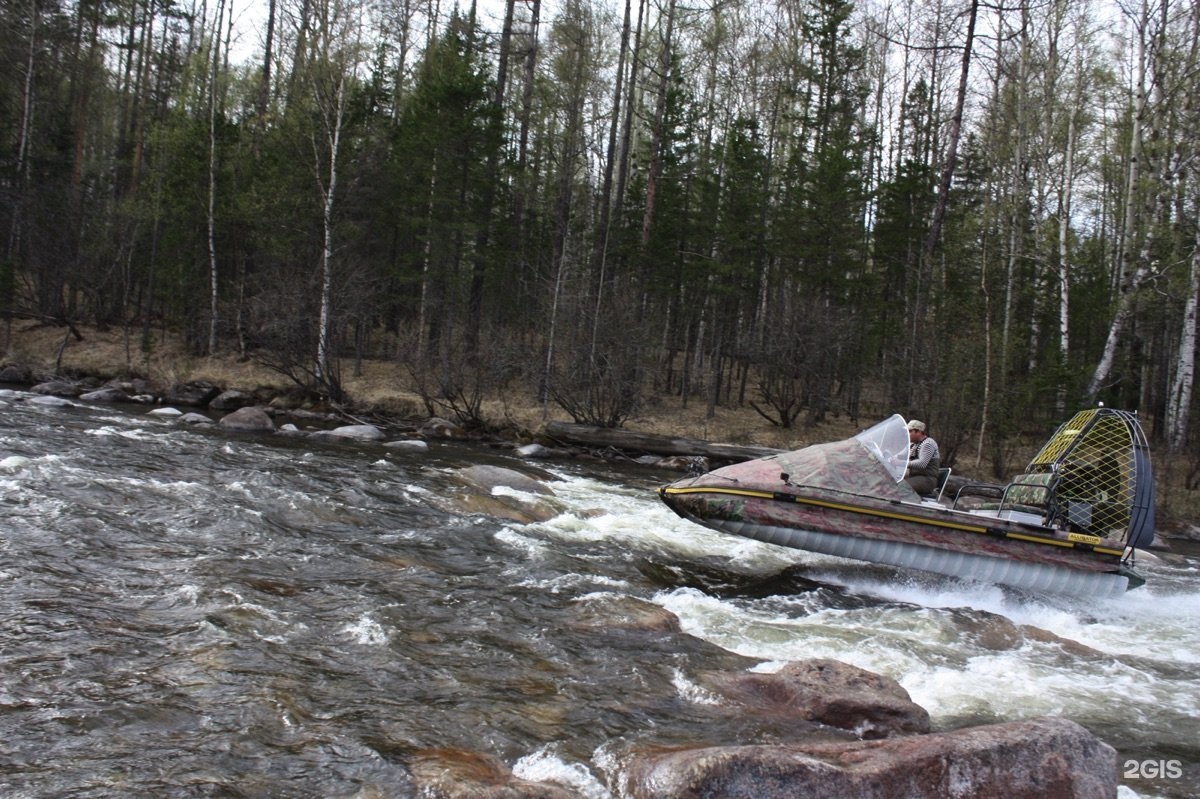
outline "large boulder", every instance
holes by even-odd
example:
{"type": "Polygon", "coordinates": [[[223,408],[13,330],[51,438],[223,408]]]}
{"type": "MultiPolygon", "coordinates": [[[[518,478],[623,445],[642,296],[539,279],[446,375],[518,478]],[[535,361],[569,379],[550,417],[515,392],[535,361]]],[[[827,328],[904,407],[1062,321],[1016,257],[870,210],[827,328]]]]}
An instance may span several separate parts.
{"type": "Polygon", "coordinates": [[[37,394],[61,397],[77,397],[81,392],[80,387],[75,383],[69,381],[58,379],[54,379],[32,386],[29,391],[37,394]]]}
{"type": "Polygon", "coordinates": [[[242,391],[233,389],[221,392],[208,403],[208,407],[214,410],[230,411],[256,404],[255,398],[251,395],[242,391]]]}
{"type": "Polygon", "coordinates": [[[108,386],[81,394],[80,399],[85,401],[96,402],[107,402],[116,403],[129,402],[130,398],[128,394],[119,388],[108,386]]]}
{"type": "Polygon", "coordinates": [[[775,673],[741,672],[716,672],[705,675],[703,681],[708,688],[758,714],[783,715],[851,731],[862,738],[869,739],[928,732],[930,728],[929,712],[911,701],[907,692],[893,679],[832,659],[811,659],[789,663],[775,673]]]}
{"type": "Polygon", "coordinates": [[[264,409],[257,407],[247,407],[236,410],[220,419],[220,425],[224,428],[244,432],[275,432],[275,424],[269,415],[264,409]]]}
{"type": "Polygon", "coordinates": [[[464,432],[461,427],[447,420],[437,417],[431,417],[420,426],[417,432],[419,436],[425,439],[436,438],[445,438],[458,439],[464,437],[464,432]]]}
{"type": "Polygon", "coordinates": [[[207,381],[192,381],[172,385],[163,396],[163,402],[173,405],[179,405],[193,407],[206,407],[220,392],[220,388],[207,381]]]}
{"type": "Polygon", "coordinates": [[[32,375],[29,369],[21,366],[9,364],[0,367],[0,383],[5,383],[26,385],[32,382],[32,375]]]}
{"type": "Polygon", "coordinates": [[[1000,796],[1009,799],[1111,799],[1116,795],[1117,753],[1113,748],[1073,721],[1049,717],[1023,721],[967,728],[949,732],[870,741],[762,746],[715,747],[635,754],[626,773],[626,794],[633,799],[699,799],[706,796],[727,799],[793,799],[797,797],[854,797],[858,799],[993,799],[1000,796]]]}
{"type": "Polygon", "coordinates": [[[203,414],[195,412],[189,412],[181,415],[177,419],[178,423],[182,424],[203,426],[208,425],[213,425],[215,420],[203,414]]]}

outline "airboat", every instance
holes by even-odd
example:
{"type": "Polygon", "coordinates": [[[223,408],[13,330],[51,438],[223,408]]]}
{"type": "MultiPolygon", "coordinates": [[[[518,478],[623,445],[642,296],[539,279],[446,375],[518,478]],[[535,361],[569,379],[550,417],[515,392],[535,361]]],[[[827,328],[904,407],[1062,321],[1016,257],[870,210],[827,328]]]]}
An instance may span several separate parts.
{"type": "Polygon", "coordinates": [[[947,497],[950,469],[943,469],[936,495],[921,497],[902,480],[907,463],[908,439],[905,419],[897,414],[845,440],[821,444],[731,465],[658,488],[661,499],[681,517],[721,532],[816,553],[1010,586],[1024,591],[1112,597],[1145,583],[1135,570],[1137,550],[1149,547],[1154,540],[1154,489],[1148,443],[1135,413],[1102,407],[1080,411],[1053,433],[1025,468],[1006,485],[964,484],[947,497]]]}

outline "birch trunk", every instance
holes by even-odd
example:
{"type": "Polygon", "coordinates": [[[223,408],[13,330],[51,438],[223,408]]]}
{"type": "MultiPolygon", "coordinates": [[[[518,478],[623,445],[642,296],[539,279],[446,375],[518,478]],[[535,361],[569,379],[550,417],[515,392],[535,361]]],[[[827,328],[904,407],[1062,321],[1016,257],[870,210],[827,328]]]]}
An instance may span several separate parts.
{"type": "MultiPolygon", "coordinates": [[[[1188,441],[1196,359],[1196,343],[1200,305],[1200,228],[1193,234],[1192,255],[1189,264],[1189,278],[1176,360],[1168,392],[1165,425],[1168,445],[1172,452],[1182,452],[1188,441]]],[[[1200,62],[1200,8],[1192,3],[1190,21],[1190,33],[1191,47],[1186,60],[1189,75],[1182,115],[1184,119],[1195,119],[1200,106],[1197,97],[1197,66],[1200,62]]],[[[1181,170],[1181,179],[1190,178],[1193,186],[1192,219],[1200,210],[1200,192],[1195,188],[1195,181],[1200,180],[1200,147],[1192,138],[1181,151],[1181,161],[1190,162],[1190,169],[1181,170]]],[[[1180,201],[1177,215],[1182,218],[1185,212],[1180,201]]]]}
{"type": "MultiPolygon", "coordinates": [[[[1173,452],[1182,452],[1187,442],[1195,368],[1198,309],[1200,302],[1200,229],[1197,229],[1190,266],[1189,291],[1185,303],[1178,353],[1169,391],[1166,418],[1167,435],[1170,448],[1173,452]]],[[[1200,197],[1195,205],[1200,210],[1200,197]]]]}
{"type": "Polygon", "coordinates": [[[330,366],[330,344],[334,241],[334,207],[338,178],[340,143],[345,110],[346,88],[347,77],[344,70],[339,78],[334,98],[333,114],[327,132],[329,151],[329,166],[323,201],[323,244],[321,261],[322,277],[322,288],[320,302],[318,340],[315,374],[319,380],[326,381],[331,373],[330,366]]]}
{"type": "Polygon", "coordinates": [[[319,146],[314,135],[314,169],[322,201],[322,246],[320,258],[321,279],[314,375],[320,388],[328,392],[330,400],[340,401],[342,392],[334,367],[332,338],[333,324],[333,289],[336,247],[335,215],[341,167],[341,147],[346,118],[347,101],[351,83],[358,71],[361,62],[362,38],[361,19],[364,8],[354,2],[340,3],[335,1],[320,9],[322,16],[317,44],[319,62],[314,61],[312,90],[324,139],[319,146]]]}
{"type": "Polygon", "coordinates": [[[418,311],[416,356],[418,361],[423,363],[428,354],[429,338],[427,329],[431,315],[430,303],[432,271],[432,241],[434,233],[435,201],[438,184],[438,163],[436,154],[430,166],[430,178],[426,218],[426,232],[422,255],[422,276],[418,311]]]}
{"type": "Polygon", "coordinates": [[[12,213],[10,230],[6,248],[6,260],[11,261],[17,249],[21,234],[21,218],[25,195],[29,182],[27,160],[32,124],[34,80],[36,62],[38,23],[40,19],[38,0],[30,0],[30,21],[29,44],[26,56],[26,66],[22,91],[22,101],[15,166],[15,174],[18,185],[12,204],[12,213]]]}
{"type": "MultiPolygon", "coordinates": [[[[1070,329],[1069,322],[1071,262],[1069,244],[1069,236],[1072,207],[1074,162],[1077,132],[1076,131],[1078,111],[1074,109],[1070,113],[1068,122],[1067,147],[1062,188],[1060,196],[1058,235],[1059,262],[1058,267],[1058,322],[1060,362],[1064,365],[1068,363],[1070,347],[1070,329]]],[[[1066,396],[1065,386],[1061,386],[1056,398],[1056,410],[1061,414],[1065,409],[1066,396]]]]}
{"type": "MultiPolygon", "coordinates": [[[[1059,205],[1058,246],[1059,254],[1058,277],[1059,300],[1058,306],[1059,350],[1061,364],[1065,365],[1069,362],[1070,346],[1070,326],[1069,322],[1071,263],[1069,244],[1069,236],[1073,207],[1073,196],[1076,148],[1078,143],[1078,122],[1083,100],[1084,67],[1081,46],[1076,61],[1076,77],[1074,97],[1068,117],[1067,144],[1059,205]]],[[[1066,409],[1066,385],[1061,385],[1056,397],[1056,411],[1060,416],[1066,409]]]]}
{"type": "Polygon", "coordinates": [[[538,400],[542,406],[544,418],[548,418],[549,414],[548,402],[549,398],[549,388],[551,384],[556,345],[557,321],[564,283],[566,278],[567,259],[564,255],[557,264],[547,336],[547,344],[542,379],[539,386],[538,400]]]}
{"type": "Polygon", "coordinates": [[[1021,6],[1021,24],[1018,62],[1017,93],[1015,100],[1015,126],[1016,143],[1009,190],[1009,237],[1001,341],[1001,374],[1007,374],[1011,348],[1016,286],[1019,266],[1024,257],[1024,251],[1028,192],[1027,157],[1028,145],[1026,109],[1029,97],[1028,86],[1029,54],[1029,25],[1028,4],[1023,2],[1021,6]]]}
{"type": "Polygon", "coordinates": [[[216,129],[218,106],[218,85],[220,73],[220,34],[225,11],[225,0],[220,0],[217,7],[217,18],[212,37],[213,47],[209,92],[209,131],[207,221],[207,245],[209,264],[210,290],[210,320],[206,354],[215,355],[219,318],[219,272],[216,252],[215,219],[217,158],[216,129]]]}

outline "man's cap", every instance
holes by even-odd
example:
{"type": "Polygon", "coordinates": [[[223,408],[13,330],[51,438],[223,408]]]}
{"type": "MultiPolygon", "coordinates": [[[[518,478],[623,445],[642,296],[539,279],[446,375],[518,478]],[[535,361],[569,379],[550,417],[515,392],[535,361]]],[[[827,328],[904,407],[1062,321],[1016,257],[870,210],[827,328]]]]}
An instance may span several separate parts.
{"type": "Polygon", "coordinates": [[[907,427],[908,430],[916,430],[921,432],[925,432],[926,428],[925,424],[918,420],[913,420],[908,422],[907,427]]]}

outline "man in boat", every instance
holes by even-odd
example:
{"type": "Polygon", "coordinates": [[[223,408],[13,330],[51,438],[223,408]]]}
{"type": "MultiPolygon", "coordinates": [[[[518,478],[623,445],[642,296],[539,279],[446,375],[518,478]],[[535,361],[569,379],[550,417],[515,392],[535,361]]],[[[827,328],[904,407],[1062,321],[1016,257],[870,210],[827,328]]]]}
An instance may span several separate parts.
{"type": "Polygon", "coordinates": [[[903,479],[920,495],[925,496],[936,494],[938,474],[940,466],[940,455],[937,442],[926,434],[926,424],[918,420],[910,420],[907,425],[910,446],[908,465],[903,479]]]}

